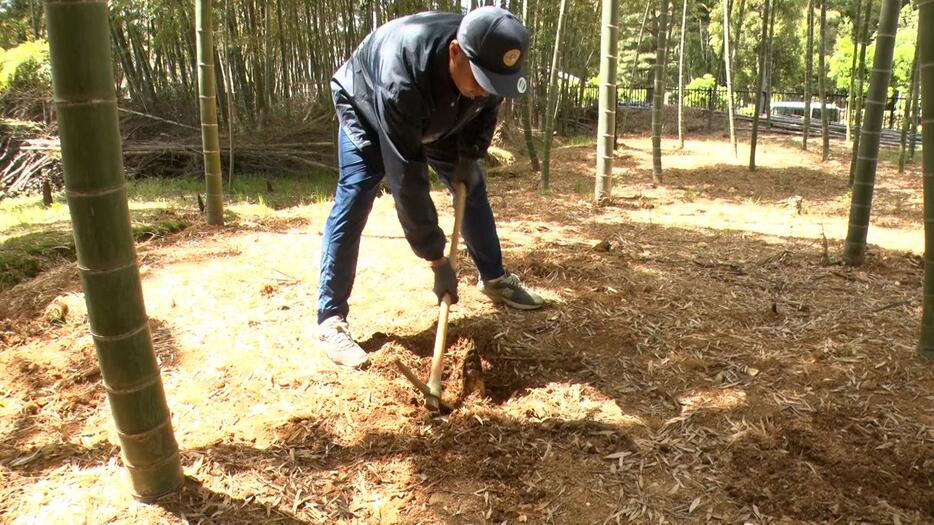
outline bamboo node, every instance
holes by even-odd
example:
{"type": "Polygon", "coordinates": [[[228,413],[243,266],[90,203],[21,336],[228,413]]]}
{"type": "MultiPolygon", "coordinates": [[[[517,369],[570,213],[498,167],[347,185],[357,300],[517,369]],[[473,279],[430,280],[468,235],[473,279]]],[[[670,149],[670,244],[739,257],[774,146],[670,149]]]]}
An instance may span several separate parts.
{"type": "Polygon", "coordinates": [[[148,328],[149,324],[148,318],[142,325],[122,334],[109,336],[98,334],[94,332],[92,327],[90,331],[92,338],[98,341],[111,342],[123,340],[130,338],[142,332],[148,328]]]}

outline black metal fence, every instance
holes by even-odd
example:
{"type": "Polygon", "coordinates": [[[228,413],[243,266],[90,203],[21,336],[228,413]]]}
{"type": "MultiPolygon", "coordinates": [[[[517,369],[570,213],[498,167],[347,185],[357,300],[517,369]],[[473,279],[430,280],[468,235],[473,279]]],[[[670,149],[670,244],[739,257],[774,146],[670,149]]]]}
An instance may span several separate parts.
{"type": "MultiPolygon", "coordinates": [[[[684,107],[723,112],[727,111],[727,91],[724,86],[710,89],[684,89],[684,107]]],[[[772,92],[768,101],[763,100],[763,115],[769,107],[772,115],[803,116],[804,92],[772,92]]],[[[617,90],[619,108],[652,108],[654,87],[619,86],[617,90]]],[[[888,129],[901,129],[907,97],[895,96],[887,102],[884,124],[888,129]]],[[[849,94],[843,93],[828,94],[828,116],[831,123],[840,123],[845,121],[849,94]]],[[[746,90],[734,90],[734,110],[739,115],[752,115],[755,107],[755,92],[746,90]]],[[[596,107],[599,93],[599,86],[587,86],[582,97],[583,106],[587,108],[596,107]]],[[[666,89],[666,104],[675,104],[678,97],[678,89],[666,89]]],[[[820,120],[820,103],[812,100],[812,116],[820,120]]]]}

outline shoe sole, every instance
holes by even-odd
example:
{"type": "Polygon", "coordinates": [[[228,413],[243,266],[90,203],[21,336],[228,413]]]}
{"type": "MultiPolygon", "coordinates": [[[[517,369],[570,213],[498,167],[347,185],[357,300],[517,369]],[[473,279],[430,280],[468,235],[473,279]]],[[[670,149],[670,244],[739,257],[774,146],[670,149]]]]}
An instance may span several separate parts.
{"type": "Polygon", "coordinates": [[[343,369],[350,370],[366,370],[371,364],[368,356],[365,356],[364,360],[355,364],[343,363],[333,358],[328,352],[326,347],[327,343],[318,339],[317,344],[318,349],[335,365],[343,369]]]}
{"type": "Polygon", "coordinates": [[[352,364],[342,363],[333,359],[325,354],[332,363],[339,367],[343,369],[350,370],[363,370],[367,369],[370,365],[369,358],[357,364],[352,364]]]}
{"type": "Polygon", "coordinates": [[[542,308],[544,305],[544,303],[533,305],[518,303],[505,298],[500,296],[494,296],[482,291],[492,302],[496,303],[505,304],[513,308],[521,310],[534,310],[542,308]]]}

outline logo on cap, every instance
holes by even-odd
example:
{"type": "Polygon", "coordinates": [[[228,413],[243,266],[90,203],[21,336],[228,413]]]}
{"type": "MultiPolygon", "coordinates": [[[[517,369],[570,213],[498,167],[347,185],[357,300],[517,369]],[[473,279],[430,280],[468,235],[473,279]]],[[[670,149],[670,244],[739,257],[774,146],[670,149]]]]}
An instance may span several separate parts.
{"type": "Polygon", "coordinates": [[[505,53],[503,57],[503,62],[507,67],[511,67],[515,65],[518,61],[521,55],[521,49],[512,49],[505,53]]]}
{"type": "Polygon", "coordinates": [[[520,77],[518,81],[517,82],[517,89],[520,94],[524,94],[526,92],[527,88],[527,81],[525,77],[520,77]]]}

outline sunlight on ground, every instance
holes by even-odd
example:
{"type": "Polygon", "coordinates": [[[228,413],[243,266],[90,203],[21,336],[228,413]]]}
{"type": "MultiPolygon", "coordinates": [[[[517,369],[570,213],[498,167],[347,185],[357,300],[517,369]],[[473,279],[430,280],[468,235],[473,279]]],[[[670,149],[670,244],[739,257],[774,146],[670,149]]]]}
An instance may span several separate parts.
{"type": "MultiPolygon", "coordinates": [[[[518,522],[599,523],[624,518],[634,522],[692,522],[710,515],[729,523],[782,518],[863,521],[921,516],[916,498],[896,499],[919,484],[905,475],[862,493],[863,471],[912,471],[928,426],[916,416],[929,373],[912,362],[920,270],[913,258],[887,252],[859,271],[820,264],[822,231],[832,242],[844,236],[848,195],[837,161],[820,166],[790,146],[764,141],[758,174],[748,175],[723,141],[688,140],[686,151],[665,150],[670,183],[653,187],[648,140],[627,138],[613,204],[595,209],[586,196],[567,189],[592,183],[592,149],[573,145],[557,150],[555,193],[544,198],[534,191],[532,177],[491,178],[491,197],[499,222],[506,264],[551,302],[546,310],[520,313],[492,305],[475,289],[476,273],[462,249],[461,301],[453,311],[449,342],[471,340],[482,357],[489,396],[468,398],[451,416],[429,418],[420,395],[396,372],[391,360],[401,357],[427,373],[438,314],[429,268],[407,248],[390,196],[378,197],[363,237],[350,328],[374,361],[369,371],[338,370],[314,343],[321,234],[331,203],[299,201],[279,207],[257,197],[230,205],[232,223],[220,229],[199,225],[139,244],[139,258],[152,334],[186,474],[201,487],[180,512],[134,503],[117,455],[113,425],[94,361],[83,299],[72,264],[44,274],[8,293],[24,313],[35,298],[36,310],[0,335],[16,337],[13,350],[0,352],[0,417],[4,417],[3,502],[15,523],[341,522],[518,522]],[[64,319],[49,322],[43,308],[54,300],[69,307],[64,319]],[[796,507],[801,491],[828,493],[812,507],[796,507]],[[814,466],[796,471],[799,451],[785,444],[804,444],[814,466]]],[[[880,179],[877,216],[869,239],[883,248],[918,251],[919,231],[916,179],[893,179],[886,166],[880,179]]],[[[452,228],[450,196],[438,190],[432,194],[445,232],[452,228]]],[[[160,208],[158,198],[132,205],[141,210],[160,208]]],[[[444,395],[454,396],[461,385],[448,377],[444,395]]],[[[458,372],[449,351],[447,373],[458,372]]]]}
{"type": "Polygon", "coordinates": [[[105,465],[87,468],[67,467],[54,471],[30,486],[21,497],[20,504],[23,511],[14,512],[13,524],[57,523],[105,523],[115,519],[132,519],[140,505],[130,496],[131,489],[127,473],[113,458],[105,465]]]}
{"type": "Polygon", "coordinates": [[[738,389],[708,389],[687,393],[679,398],[679,402],[684,406],[685,410],[714,409],[732,409],[738,407],[746,402],[746,392],[738,389]]]}
{"type": "MultiPolygon", "coordinates": [[[[637,197],[650,205],[626,212],[627,218],[641,223],[729,231],[740,231],[771,236],[779,240],[785,237],[822,240],[823,236],[831,240],[846,240],[848,222],[837,213],[849,213],[850,193],[842,193],[839,201],[814,200],[803,196],[809,187],[789,188],[788,196],[782,200],[745,198],[742,191],[730,186],[726,179],[716,193],[733,194],[732,198],[704,198],[704,189],[693,185],[691,173],[729,165],[745,171],[748,164],[749,146],[741,144],[739,158],[734,158],[730,145],[722,141],[688,140],[684,150],[673,149],[671,141],[664,141],[663,166],[665,170],[684,170],[685,176],[672,188],[671,183],[655,188],[647,187],[640,194],[632,195],[631,190],[617,190],[614,196],[626,198],[637,197]]],[[[923,228],[920,214],[908,220],[891,220],[886,217],[887,203],[880,201],[882,192],[892,191],[894,201],[891,205],[900,218],[911,207],[921,207],[915,191],[910,193],[900,188],[904,184],[920,185],[913,173],[898,175],[889,167],[880,164],[873,214],[867,242],[888,249],[922,254],[924,247],[923,228]]],[[[770,170],[786,170],[807,161],[814,153],[796,151],[796,147],[763,140],[757,151],[758,172],[750,172],[753,179],[770,170]]],[[[652,171],[651,143],[647,140],[626,138],[623,159],[629,154],[638,169],[652,171]]],[[[847,162],[832,159],[824,165],[818,163],[808,169],[824,170],[828,179],[836,177],[833,173],[847,170],[847,162]]],[[[628,177],[627,168],[618,165],[614,170],[617,177],[628,177]]],[[[833,145],[840,152],[845,145],[837,140],[833,145]]]]}
{"type": "MultiPolygon", "coordinates": [[[[797,215],[793,209],[783,209],[772,206],[749,204],[735,204],[719,201],[697,201],[690,203],[663,205],[653,209],[630,212],[627,217],[640,223],[731,231],[739,231],[772,236],[780,243],[784,237],[822,239],[822,233],[827,239],[845,240],[847,235],[847,224],[838,217],[814,215],[797,215]]],[[[923,230],[920,226],[915,230],[904,230],[876,226],[870,228],[866,242],[888,249],[923,254],[924,246],[923,230]]]]}
{"type": "Polygon", "coordinates": [[[520,419],[530,418],[537,420],[553,419],[570,421],[585,419],[625,427],[644,424],[643,420],[637,416],[624,413],[614,400],[588,385],[561,383],[552,382],[537,388],[533,388],[512,400],[503,407],[503,411],[507,414],[520,419]]]}

